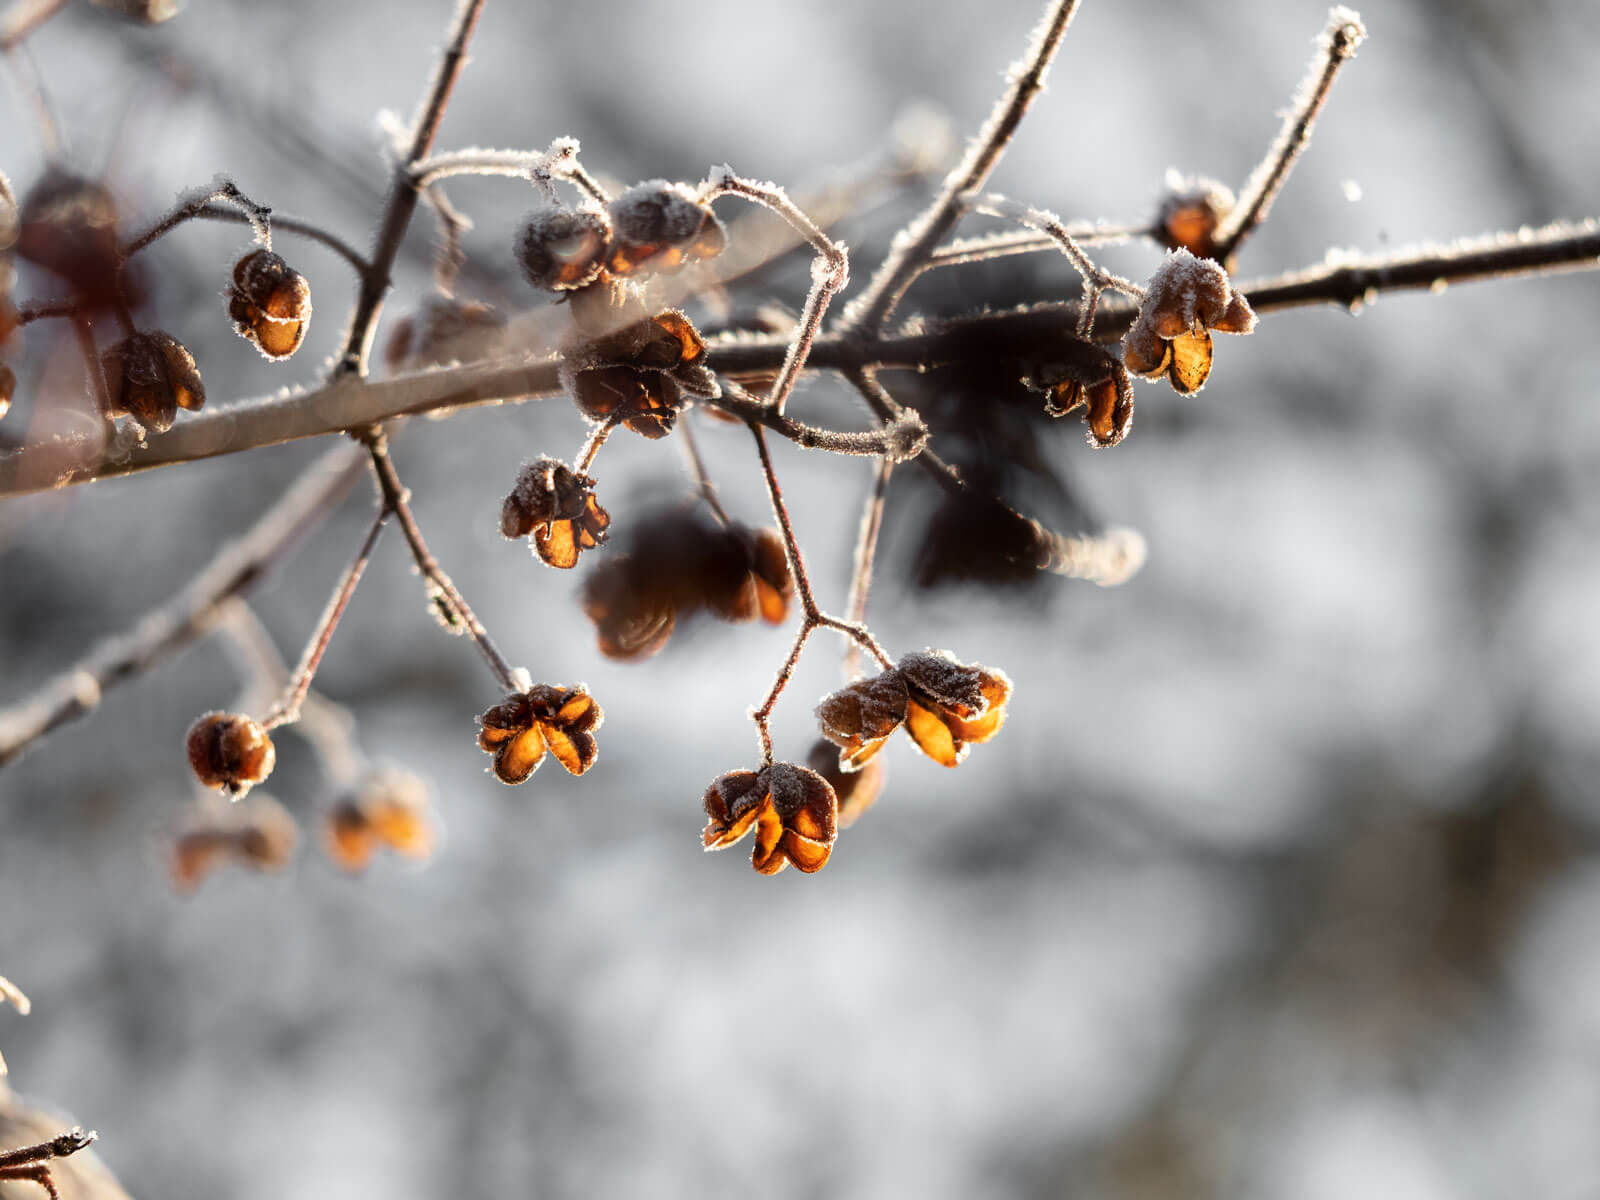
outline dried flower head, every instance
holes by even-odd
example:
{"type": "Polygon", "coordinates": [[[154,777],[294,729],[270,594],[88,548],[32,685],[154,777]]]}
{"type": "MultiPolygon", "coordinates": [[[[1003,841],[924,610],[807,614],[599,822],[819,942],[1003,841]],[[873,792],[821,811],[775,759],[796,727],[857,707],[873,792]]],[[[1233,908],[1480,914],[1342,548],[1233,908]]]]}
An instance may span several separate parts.
{"type": "Polygon", "coordinates": [[[1212,362],[1211,330],[1247,335],[1254,329],[1256,317],[1244,295],[1235,290],[1225,270],[1214,260],[1197,258],[1186,249],[1171,250],[1150,280],[1138,317],[1123,339],[1123,360],[1131,372],[1152,378],[1166,377],[1179,394],[1197,393],[1207,380],[1212,362]]]}
{"type": "Polygon", "coordinates": [[[885,773],[884,760],[880,757],[873,758],[858,770],[851,772],[841,771],[839,748],[826,739],[819,739],[808,753],[807,764],[823,778],[835,792],[838,806],[837,823],[840,829],[848,828],[876,803],[882,791],[885,773]]]}
{"type": "Polygon", "coordinates": [[[259,790],[235,804],[220,806],[210,804],[197,807],[174,838],[170,848],[169,869],[173,886],[182,893],[194,890],[218,867],[231,864],[269,873],[284,869],[292,860],[299,836],[295,820],[279,802],[259,790]]]}
{"type": "Polygon", "coordinates": [[[411,772],[386,766],[366,773],[354,793],[330,808],[324,817],[323,840],[327,855],[341,868],[354,872],[366,869],[378,848],[386,847],[405,858],[422,861],[432,854],[436,835],[429,817],[430,800],[426,782],[411,772]]]}
{"type": "Polygon", "coordinates": [[[534,211],[528,216],[517,238],[516,255],[525,276],[536,289],[561,292],[584,288],[596,280],[605,266],[606,252],[612,236],[611,220],[602,209],[587,207],[575,209],[551,205],[534,211]]]}
{"type": "Polygon", "coordinates": [[[704,609],[725,620],[743,623],[758,616],[775,625],[784,619],[795,590],[780,536],[773,529],[714,523],[696,509],[675,509],[651,515],[629,526],[628,548],[598,564],[585,581],[582,598],[583,609],[596,627],[599,648],[606,656],[629,661],[651,656],[664,646],[678,621],[704,609]]]}
{"type": "Polygon", "coordinates": [[[535,551],[544,562],[556,568],[575,567],[581,550],[591,549],[605,542],[611,519],[592,494],[595,482],[590,476],[577,474],[559,460],[546,456],[523,466],[514,487],[502,505],[501,532],[508,540],[531,535],[535,551]]]}
{"type": "Polygon", "coordinates": [[[589,420],[618,422],[648,438],[661,438],[673,429],[685,395],[713,398],[721,394],[715,375],[708,367],[705,342],[691,321],[679,310],[667,309],[593,337],[580,333],[566,345],[561,371],[563,385],[589,420]]]}
{"type": "Polygon", "coordinates": [[[192,354],[175,338],[160,329],[132,333],[103,352],[101,360],[112,417],[130,415],[149,431],[164,432],[171,428],[179,408],[195,412],[204,406],[205,390],[192,354]]]}
{"type": "Polygon", "coordinates": [[[492,357],[499,349],[506,323],[504,316],[489,304],[436,294],[427,298],[415,313],[404,316],[396,322],[385,347],[385,363],[394,372],[492,357]]]}
{"type": "Polygon", "coordinates": [[[627,277],[645,270],[671,274],[689,263],[715,257],[726,247],[726,232],[717,217],[685,185],[658,179],[639,183],[618,196],[610,205],[613,234],[606,267],[614,274],[627,277]]]}
{"type": "Polygon", "coordinates": [[[219,788],[235,796],[241,796],[268,777],[275,764],[275,748],[266,730],[246,714],[219,712],[206,713],[194,722],[187,734],[186,747],[189,762],[196,777],[204,786],[219,788]]]}
{"type": "Polygon", "coordinates": [[[239,334],[254,344],[267,359],[280,360],[291,356],[302,344],[312,313],[309,283],[278,255],[266,249],[256,249],[242,257],[233,268],[231,285],[227,293],[229,314],[239,334]]]}
{"type": "Polygon", "coordinates": [[[989,741],[1003,725],[1013,685],[1000,670],[962,664],[944,651],[927,651],[905,655],[896,666],[876,676],[860,680],[825,698],[816,709],[823,735],[840,747],[839,766],[843,772],[858,771],[874,757],[895,730],[903,726],[921,751],[943,766],[955,767],[964,759],[971,745],[989,741]]]}
{"type": "Polygon", "coordinates": [[[652,440],[666,437],[675,425],[683,400],[681,388],[672,376],[662,371],[639,369],[631,366],[613,365],[566,373],[566,387],[585,416],[596,422],[614,419],[640,435],[652,440]]]}
{"type": "Polygon", "coordinates": [[[1218,231],[1235,206],[1236,200],[1231,190],[1217,181],[1202,177],[1186,177],[1171,170],[1167,175],[1165,192],[1161,199],[1156,219],[1156,232],[1168,249],[1183,249],[1200,258],[1216,258],[1218,231]]]}
{"type": "Polygon", "coordinates": [[[597,761],[597,745],[592,734],[604,720],[602,710],[581,684],[573,687],[539,684],[524,693],[515,694],[485,712],[480,719],[481,729],[478,741],[481,748],[494,755],[493,770],[498,779],[509,785],[520,784],[530,777],[543,760],[547,749],[572,774],[581,775],[597,761]]]}
{"type": "Polygon", "coordinates": [[[826,780],[813,769],[779,761],[756,772],[739,770],[719,776],[706,791],[703,802],[708,821],[702,836],[706,850],[724,850],[755,830],[752,866],[763,875],[777,874],[792,862],[802,873],[818,872],[828,861],[837,833],[837,796],[826,780]]]}

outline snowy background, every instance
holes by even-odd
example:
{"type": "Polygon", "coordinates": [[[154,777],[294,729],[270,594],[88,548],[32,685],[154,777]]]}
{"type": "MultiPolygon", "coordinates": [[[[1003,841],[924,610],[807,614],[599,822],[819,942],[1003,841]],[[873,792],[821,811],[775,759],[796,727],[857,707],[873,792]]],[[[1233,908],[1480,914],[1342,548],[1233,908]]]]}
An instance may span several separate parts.
{"type": "MultiPolygon", "coordinates": [[[[170,892],[161,841],[192,796],[178,745],[191,718],[235,695],[231,659],[212,641],[110,695],[101,710],[0,772],[0,969],[34,997],[33,1015],[0,1014],[12,1084],[100,1129],[102,1154],[137,1197],[417,1196],[1176,1197],[1582,1197],[1600,1192],[1600,976],[1591,944],[1600,922],[1600,621],[1597,278],[1582,274],[1383,299],[1354,319],[1332,308],[1269,316],[1251,339],[1220,338],[1211,386],[1192,400],[1144,385],[1128,442],[1093,453],[1075,421],[1029,426],[1073,500],[1036,485],[1037,511],[1141,529],[1150,563],[1121,590],[1050,580],[1017,593],[912,586],[929,493],[898,478],[872,626],[895,652],[931,645],[1007,669],[1017,684],[1009,725],[954,773],[892,743],[886,795],[817,876],[757,877],[742,852],[701,854],[699,797],[711,777],[753,761],[752,705],[785,651],[782,632],[701,624],[639,666],[604,661],[574,600],[580,577],[551,571],[497,534],[499,502],[524,457],[575,452],[582,424],[559,398],[411,425],[393,449],[435,550],[512,657],[548,681],[585,680],[607,710],[598,767],[578,781],[549,765],[519,790],[485,775],[473,718],[498,697],[468,645],[437,633],[398,537],[385,538],[317,683],[356,713],[364,749],[428,777],[445,837],[424,869],[385,859],[353,881],[322,857],[313,830],[328,793],[304,744],[286,733],[271,791],[302,819],[307,845],[285,876],[223,872],[190,898],[170,892]]],[[[975,130],[1038,14],[1035,0],[780,4],[490,4],[439,144],[537,147],[570,133],[604,179],[699,178],[715,162],[804,190],[882,152],[897,116],[918,100],[975,130]]],[[[78,169],[108,173],[135,225],[181,189],[226,171],[251,195],[366,242],[384,182],[375,112],[414,108],[448,15],[445,0],[271,4],[193,0],[179,19],[144,32],[77,5],[30,42],[78,169]]],[[[1372,37],[1339,81],[1313,145],[1240,267],[1246,277],[1319,262],[1330,247],[1382,248],[1594,213],[1600,9],[1585,0],[1388,0],[1363,9],[1372,37]]],[[[1239,183],[1270,140],[1326,15],[1315,0],[1086,0],[1042,97],[993,184],[1068,217],[1147,218],[1169,166],[1239,183]]],[[[302,443],[0,505],[0,705],[14,700],[178,588],[322,450],[302,443]]],[[[235,227],[193,225],[149,252],[152,317],[196,349],[214,405],[310,379],[338,343],[352,284],[321,247],[280,242],[311,281],[318,313],[299,357],[272,367],[229,331],[219,293],[245,239],[235,227]]],[[[822,595],[840,607],[867,467],[777,448],[822,595]]],[[[358,494],[253,595],[254,608],[292,659],[371,515],[358,494]]],[[[508,261],[525,187],[487,179],[453,185],[477,266],[461,289],[513,309],[539,304],[508,261]]],[[[1044,258],[949,273],[911,298],[938,310],[1074,294],[1070,270],[1044,258]]],[[[598,468],[619,528],[684,478],[676,445],[618,436],[598,468]]],[[[801,758],[813,735],[810,704],[838,681],[835,646],[819,636],[777,718],[779,753],[801,758]]],[[[766,511],[746,435],[716,426],[702,435],[728,506],[752,522],[766,511]]],[[[26,93],[12,88],[0,129],[0,166],[24,189],[42,163],[26,93]]],[[[912,196],[843,225],[861,282],[912,196]]],[[[17,363],[23,392],[72,362],[68,338],[35,326],[17,363]]],[[[433,228],[419,215],[390,319],[425,294],[433,228]]],[[[833,424],[851,420],[851,402],[821,378],[803,385],[796,411],[833,424]]],[[[768,276],[772,299],[799,306],[805,264],[768,276]]],[[[24,269],[18,295],[49,296],[53,282],[24,269]]],[[[1115,266],[1147,273],[1154,254],[1131,250],[1115,266]]],[[[15,439],[34,407],[22,401],[1,433],[15,439]]]]}

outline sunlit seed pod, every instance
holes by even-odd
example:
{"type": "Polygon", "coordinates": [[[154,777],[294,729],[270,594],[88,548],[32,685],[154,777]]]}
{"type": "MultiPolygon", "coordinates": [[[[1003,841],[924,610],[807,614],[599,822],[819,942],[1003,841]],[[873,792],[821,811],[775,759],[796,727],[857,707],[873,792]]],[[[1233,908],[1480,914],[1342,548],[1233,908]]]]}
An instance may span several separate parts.
{"type": "Polygon", "coordinates": [[[242,257],[233,268],[231,285],[227,294],[229,313],[240,335],[255,344],[265,357],[277,361],[291,356],[303,342],[312,312],[309,283],[278,255],[265,249],[256,249],[242,257]]]}
{"type": "Polygon", "coordinates": [[[205,389],[192,355],[178,340],[161,330],[135,332],[114,344],[100,356],[107,389],[108,416],[130,415],[150,431],[165,432],[172,427],[178,408],[194,411],[204,407],[205,389]]]}
{"type": "Polygon", "coordinates": [[[1202,178],[1187,179],[1174,173],[1167,178],[1168,191],[1162,198],[1156,224],[1159,237],[1169,249],[1183,248],[1202,258],[1214,257],[1217,246],[1216,236],[1223,222],[1234,208],[1236,201],[1230,189],[1215,181],[1202,178]]]}
{"type": "Polygon", "coordinates": [[[613,235],[606,266],[612,273],[626,278],[644,271],[672,274],[690,263],[713,257],[726,246],[726,233],[717,217],[685,185],[658,179],[637,184],[612,201],[610,207],[613,235]]]}
{"type": "Polygon", "coordinates": [[[187,734],[186,749],[190,765],[197,779],[205,786],[219,788],[239,797],[269,776],[275,764],[275,748],[265,728],[243,713],[212,712],[197,718],[187,734]]]}

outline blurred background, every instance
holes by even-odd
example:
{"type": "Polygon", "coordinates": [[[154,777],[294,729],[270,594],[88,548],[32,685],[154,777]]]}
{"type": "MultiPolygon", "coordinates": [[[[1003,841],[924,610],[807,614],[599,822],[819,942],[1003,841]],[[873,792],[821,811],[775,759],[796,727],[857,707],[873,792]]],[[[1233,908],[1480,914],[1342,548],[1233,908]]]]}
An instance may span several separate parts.
{"type": "MultiPolygon", "coordinates": [[[[788,645],[784,631],[702,621],[641,665],[604,660],[575,598],[586,568],[556,573],[498,534],[499,504],[524,458],[576,453],[584,428],[562,399],[479,410],[400,431],[393,452],[436,551],[509,655],[541,681],[586,681],[606,710],[599,765],[580,781],[550,766],[515,790],[486,775],[473,718],[500,697],[467,643],[438,633],[398,535],[385,538],[317,680],[355,715],[364,752],[427,778],[442,838],[425,867],[382,857],[355,879],[328,862],[315,831],[332,795],[305,743],[286,732],[269,790],[301,821],[303,849],[283,874],[222,870],[191,895],[173,894],[165,847],[194,799],[179,744],[192,718],[237,696],[234,662],[214,638],[163,665],[0,772],[0,970],[33,996],[33,1015],[0,1014],[12,1086],[101,1130],[100,1152],[136,1197],[430,1196],[1579,1197],[1600,1192],[1600,977],[1589,933],[1600,924],[1600,644],[1596,277],[1580,273],[1268,316],[1252,338],[1219,338],[1215,374],[1199,398],[1141,384],[1132,435],[1111,452],[966,381],[885,379],[943,430],[935,444],[1056,528],[1137,527],[1150,547],[1144,572],[1117,590],[1057,579],[990,587],[941,572],[934,495],[911,470],[896,476],[870,623],[894,654],[931,645],[1008,671],[1017,686],[1006,730],[952,773],[891,742],[885,794],[817,876],[757,877],[743,853],[701,854],[699,797],[712,777],[756,760],[747,719],[788,645]]],[[[699,178],[716,162],[807,194],[883,161],[910,111],[944,113],[959,140],[980,124],[1040,10],[1036,1],[489,4],[439,144],[542,148],[567,133],[602,179],[699,178]]],[[[28,42],[74,169],[109,180],[132,227],[221,171],[256,199],[367,244],[386,178],[377,111],[413,111],[449,15],[446,0],[191,4],[152,30],[74,4],[28,42]]],[[[1331,247],[1385,248],[1594,213],[1600,9],[1584,0],[1387,0],[1362,9],[1372,37],[1340,79],[1312,146],[1239,266],[1245,279],[1319,262],[1331,247]]],[[[1326,18],[1318,1],[1088,0],[994,187],[1070,218],[1148,219],[1169,166],[1239,184],[1271,140],[1326,18]]],[[[13,702],[174,592],[324,449],[300,443],[0,504],[0,705],[13,702]]],[[[318,314],[297,358],[272,366],[230,331],[221,294],[244,231],[196,222],[146,253],[147,317],[195,350],[214,406],[315,378],[337,345],[354,286],[340,259],[283,235],[278,246],[310,280],[318,314]]],[[[841,609],[868,465],[777,447],[776,457],[824,603],[841,609]]],[[[251,596],[284,656],[293,660],[372,515],[364,486],[251,596]]],[[[459,294],[515,311],[541,305],[509,258],[526,184],[466,179],[449,194],[475,222],[459,294]]],[[[904,310],[946,313],[1077,294],[1064,260],[1045,255],[944,272],[921,283],[904,310]]],[[[688,486],[678,445],[617,436],[596,468],[618,532],[688,486]]],[[[28,328],[10,440],[82,395],[69,335],[28,328]]],[[[803,759],[842,647],[819,635],[776,717],[779,756],[803,759]]],[[[767,509],[743,430],[700,427],[726,505],[753,524],[767,509]]],[[[888,186],[841,226],[860,284],[922,191],[888,186]]],[[[32,101],[12,75],[0,162],[21,193],[44,167],[32,101]]],[[[434,227],[419,213],[383,330],[427,295],[434,227]]],[[[803,383],[793,410],[835,426],[859,419],[845,392],[821,377],[803,383]]],[[[799,308],[808,265],[797,257],[760,276],[757,298],[799,308]]],[[[24,264],[19,298],[59,296],[58,283],[24,264]]],[[[1107,261],[1143,278],[1156,253],[1131,247],[1107,261]]]]}

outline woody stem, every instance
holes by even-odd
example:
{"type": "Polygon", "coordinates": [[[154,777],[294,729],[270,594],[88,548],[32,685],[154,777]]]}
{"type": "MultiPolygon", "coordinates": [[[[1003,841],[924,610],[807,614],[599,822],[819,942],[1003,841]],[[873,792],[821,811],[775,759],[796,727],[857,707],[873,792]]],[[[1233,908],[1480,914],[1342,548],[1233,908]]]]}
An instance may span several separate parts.
{"type": "Polygon", "coordinates": [[[267,730],[297,721],[313,679],[338,624],[365,570],[373,548],[391,513],[391,509],[386,505],[380,510],[331,598],[293,674],[279,699],[260,722],[267,730]]]}
{"type": "Polygon", "coordinates": [[[372,428],[362,438],[368,449],[385,507],[392,512],[398,521],[419,570],[433,587],[454,618],[460,621],[497,679],[509,693],[523,690],[515,670],[496,647],[479,619],[429,550],[410,508],[409,494],[401,483],[389,455],[386,437],[380,429],[372,428]]]}

